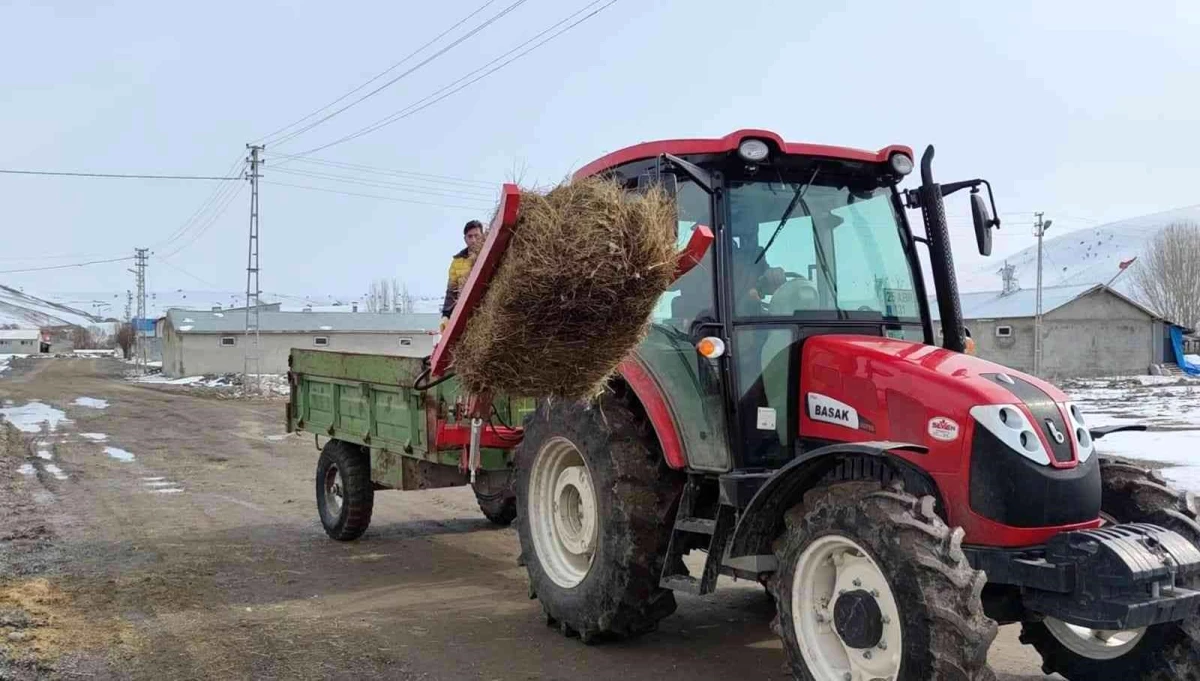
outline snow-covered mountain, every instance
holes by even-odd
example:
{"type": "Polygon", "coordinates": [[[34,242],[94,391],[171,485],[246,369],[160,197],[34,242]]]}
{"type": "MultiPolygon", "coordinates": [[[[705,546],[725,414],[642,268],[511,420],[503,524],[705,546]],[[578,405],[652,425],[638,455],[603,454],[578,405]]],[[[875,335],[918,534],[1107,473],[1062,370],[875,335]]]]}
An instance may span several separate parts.
{"type": "Polygon", "coordinates": [[[67,304],[37,297],[0,284],[0,325],[15,325],[21,328],[35,328],[74,325],[87,327],[103,321],[108,315],[90,313],[67,304]]]}
{"type": "MultiPolygon", "coordinates": [[[[1056,235],[1054,226],[1048,231],[1043,246],[1043,286],[1057,286],[1107,283],[1120,273],[1120,263],[1140,255],[1147,244],[1161,229],[1175,222],[1192,222],[1200,225],[1200,204],[1056,235]]],[[[991,267],[958,272],[959,288],[963,291],[1001,290],[1002,280],[999,270],[1006,262],[1014,267],[1021,289],[1036,288],[1037,266],[1037,243],[1007,257],[991,257],[991,267]]],[[[1112,285],[1114,289],[1136,298],[1130,275],[1127,270],[1112,285]]]]}

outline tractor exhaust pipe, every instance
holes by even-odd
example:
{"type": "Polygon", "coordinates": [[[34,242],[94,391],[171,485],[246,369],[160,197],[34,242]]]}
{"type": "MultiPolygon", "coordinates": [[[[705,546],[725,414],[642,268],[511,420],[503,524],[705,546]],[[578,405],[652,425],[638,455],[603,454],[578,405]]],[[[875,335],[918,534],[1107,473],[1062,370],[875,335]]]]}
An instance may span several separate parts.
{"type": "Polygon", "coordinates": [[[966,347],[962,315],[948,227],[946,217],[941,186],[933,181],[931,164],[935,153],[933,145],[929,145],[921,157],[921,176],[922,182],[919,192],[921,209],[931,257],[931,267],[937,295],[937,301],[942,327],[943,347],[956,352],[964,352],[966,347]]]}

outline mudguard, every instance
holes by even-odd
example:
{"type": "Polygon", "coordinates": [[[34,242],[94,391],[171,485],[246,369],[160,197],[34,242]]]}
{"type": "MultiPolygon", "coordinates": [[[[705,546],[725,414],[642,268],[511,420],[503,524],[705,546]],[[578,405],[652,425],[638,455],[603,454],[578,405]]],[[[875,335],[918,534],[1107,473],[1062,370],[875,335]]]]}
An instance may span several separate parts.
{"type": "MultiPolygon", "coordinates": [[[[890,442],[835,443],[809,451],[799,456],[777,471],[762,485],[741,514],[730,542],[729,556],[736,557],[770,554],[772,543],[781,530],[784,513],[802,499],[804,493],[814,485],[835,466],[848,459],[874,461],[884,465],[879,467],[881,471],[889,469],[893,472],[890,477],[904,480],[907,490],[916,494],[937,494],[936,486],[924,473],[907,461],[890,453],[899,450],[922,454],[928,451],[926,447],[910,443],[890,442]]],[[[863,479],[880,479],[874,475],[863,479]]]]}

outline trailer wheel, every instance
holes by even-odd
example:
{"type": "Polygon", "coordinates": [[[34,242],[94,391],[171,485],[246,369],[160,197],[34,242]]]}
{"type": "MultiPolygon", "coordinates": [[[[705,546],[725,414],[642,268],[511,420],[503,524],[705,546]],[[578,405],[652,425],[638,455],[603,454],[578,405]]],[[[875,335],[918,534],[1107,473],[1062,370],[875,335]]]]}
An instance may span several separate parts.
{"type": "Polygon", "coordinates": [[[644,420],[623,400],[607,394],[592,405],[563,401],[543,402],[527,420],[524,439],[518,449],[517,526],[523,561],[528,571],[531,597],[539,598],[549,624],[569,636],[579,636],[586,643],[601,637],[631,637],[651,630],[676,608],[673,592],[658,587],[673,522],[671,511],[682,487],[682,476],[666,466],[656,439],[644,420]]]}
{"type": "Polygon", "coordinates": [[[510,490],[492,493],[481,492],[476,489],[475,494],[481,511],[487,519],[497,526],[506,527],[510,525],[516,517],[517,513],[516,495],[510,490]]]}
{"type": "MultiPolygon", "coordinates": [[[[1076,626],[1048,617],[1041,621],[1023,623],[1020,641],[1035,647],[1041,656],[1045,673],[1057,673],[1072,681],[1088,681],[1106,679],[1200,679],[1200,617],[1194,616],[1183,623],[1168,623],[1128,631],[1105,631],[1076,626]]],[[[1174,489],[1155,471],[1103,457],[1100,461],[1102,484],[1102,518],[1108,523],[1146,522],[1168,528],[1200,545],[1200,532],[1196,501],[1191,495],[1174,489]]]]}
{"type": "Polygon", "coordinates": [[[359,538],[369,526],[373,508],[374,488],[372,484],[369,453],[363,448],[340,440],[332,439],[323,448],[316,470],[316,498],[319,515],[325,531],[331,538],[341,541],[349,541],[359,538]]]}
{"type": "Polygon", "coordinates": [[[970,567],[961,549],[962,530],[948,528],[934,512],[933,497],[916,498],[896,486],[886,490],[874,482],[845,482],[814,490],[785,515],[785,532],[774,542],[779,569],[770,582],[778,610],[771,627],[782,639],[792,675],[804,681],[837,681],[855,679],[984,681],[996,678],[987,664],[987,652],[997,632],[997,624],[983,613],[981,594],[987,576],[970,567]]]}

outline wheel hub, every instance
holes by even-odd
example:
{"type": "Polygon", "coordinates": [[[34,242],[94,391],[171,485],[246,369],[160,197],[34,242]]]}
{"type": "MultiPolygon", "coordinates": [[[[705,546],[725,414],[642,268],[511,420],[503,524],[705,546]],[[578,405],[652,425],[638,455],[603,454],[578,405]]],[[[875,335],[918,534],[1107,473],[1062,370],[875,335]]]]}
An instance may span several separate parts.
{"type": "Polygon", "coordinates": [[[595,518],[595,500],[586,469],[582,466],[570,466],[562,470],[556,481],[554,493],[554,523],[561,542],[568,551],[576,555],[587,555],[593,550],[596,527],[595,518]]]}
{"type": "Polygon", "coordinates": [[[596,497],[590,472],[578,448],[566,438],[554,437],[542,445],[530,469],[527,498],[531,537],[540,566],[551,580],[563,588],[574,588],[587,576],[597,549],[600,526],[596,497]]]}
{"type": "Polygon", "coordinates": [[[834,605],[834,622],[837,633],[848,646],[855,649],[865,649],[877,647],[884,635],[883,613],[875,597],[868,591],[858,589],[840,595],[834,605]]]}
{"type": "Polygon", "coordinates": [[[324,486],[325,504],[331,515],[338,516],[341,512],[344,496],[343,490],[344,486],[340,471],[337,466],[330,466],[325,475],[324,486]]]}

